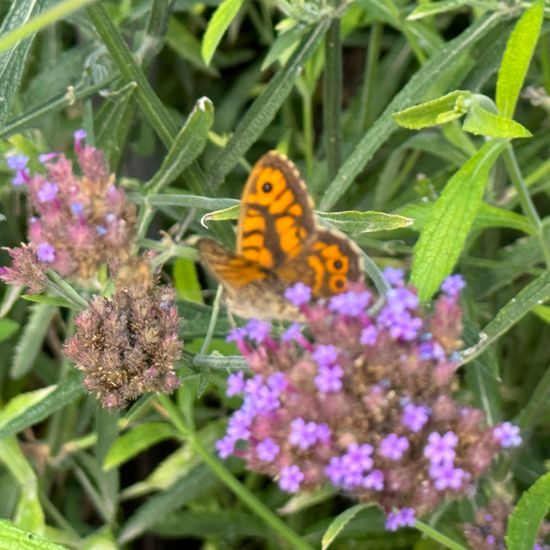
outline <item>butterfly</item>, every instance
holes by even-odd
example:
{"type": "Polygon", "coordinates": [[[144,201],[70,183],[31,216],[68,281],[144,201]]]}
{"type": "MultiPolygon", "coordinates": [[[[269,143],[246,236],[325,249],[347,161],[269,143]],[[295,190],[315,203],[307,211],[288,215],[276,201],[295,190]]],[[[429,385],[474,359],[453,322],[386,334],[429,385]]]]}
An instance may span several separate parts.
{"type": "Polygon", "coordinates": [[[295,165],[287,157],[276,151],[269,151],[256,162],[247,180],[242,194],[235,253],[210,238],[199,238],[197,246],[201,260],[224,288],[228,307],[235,314],[245,318],[293,320],[298,314],[296,307],[284,298],[284,291],[298,281],[310,286],[314,297],[326,297],[346,291],[350,282],[361,281],[360,252],[352,242],[342,235],[319,226],[313,210],[313,202],[295,165]]]}

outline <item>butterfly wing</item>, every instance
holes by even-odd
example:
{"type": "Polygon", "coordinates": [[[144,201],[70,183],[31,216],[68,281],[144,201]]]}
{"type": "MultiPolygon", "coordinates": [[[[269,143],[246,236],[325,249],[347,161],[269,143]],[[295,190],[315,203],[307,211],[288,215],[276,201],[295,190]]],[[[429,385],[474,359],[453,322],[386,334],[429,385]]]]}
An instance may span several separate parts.
{"type": "Polygon", "coordinates": [[[362,280],[362,274],[360,262],[361,252],[351,241],[344,236],[332,231],[324,229],[317,229],[304,246],[298,256],[290,259],[279,268],[275,270],[275,274],[286,284],[290,285],[297,281],[303,282],[312,288],[313,295],[317,297],[327,297],[345,291],[350,282],[358,282],[362,280]]]}
{"type": "Polygon", "coordinates": [[[316,229],[312,201],[295,165],[283,155],[275,151],[269,151],[255,165],[245,185],[241,201],[241,209],[237,237],[237,254],[270,270],[275,270],[289,260],[300,255],[306,242],[310,239],[316,229]]]}

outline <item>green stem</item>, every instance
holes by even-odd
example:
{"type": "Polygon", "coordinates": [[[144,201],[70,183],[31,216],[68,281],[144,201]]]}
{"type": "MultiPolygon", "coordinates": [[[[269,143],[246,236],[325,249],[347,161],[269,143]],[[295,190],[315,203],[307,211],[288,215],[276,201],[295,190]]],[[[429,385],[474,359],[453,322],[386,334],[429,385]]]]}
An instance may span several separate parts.
{"type": "Polygon", "coordinates": [[[517,420],[517,424],[521,429],[523,438],[527,439],[534,428],[542,419],[541,414],[547,407],[550,400],[550,364],[549,366],[533,392],[528,402],[519,415],[517,420]]]}
{"type": "Polygon", "coordinates": [[[444,545],[451,550],[468,550],[468,549],[439,532],[428,525],[418,520],[416,520],[414,527],[425,535],[431,539],[444,545]]]}
{"type": "Polygon", "coordinates": [[[323,88],[324,99],[323,110],[325,149],[328,166],[328,174],[330,179],[334,178],[341,163],[341,116],[342,94],[342,50],[340,32],[340,22],[337,18],[332,20],[325,38],[325,66],[323,88]]]}
{"type": "MultiPolygon", "coordinates": [[[[303,148],[306,166],[306,171],[307,181],[312,178],[314,166],[314,135],[313,112],[313,108],[310,90],[307,84],[308,79],[302,79],[298,86],[300,92],[302,97],[302,105],[303,115],[302,119],[303,129],[303,148]]],[[[304,72],[307,72],[308,66],[310,64],[307,64],[304,72]]]]}
{"type": "Polygon", "coordinates": [[[213,303],[212,312],[206,334],[201,347],[200,354],[206,354],[214,333],[219,314],[221,298],[223,291],[223,286],[220,284],[218,287],[215,298],[213,303]]]}
{"type": "Polygon", "coordinates": [[[369,126],[372,120],[373,91],[378,69],[378,64],[380,53],[380,48],[383,28],[383,24],[378,22],[373,22],[369,38],[365,73],[359,100],[359,110],[356,123],[357,123],[357,133],[363,133],[363,130],[369,126]]]}
{"type": "Polygon", "coordinates": [[[254,513],[290,544],[292,548],[300,550],[314,550],[311,546],[281,520],[260,500],[234,477],[225,467],[222,462],[209,452],[197,436],[188,429],[181,414],[172,401],[166,395],[158,395],[157,400],[168,415],[170,420],[179,431],[188,443],[218,478],[254,513]]]}
{"type": "Polygon", "coordinates": [[[72,105],[78,100],[86,98],[105,88],[118,78],[117,74],[111,76],[100,82],[93,85],[77,89],[71,87],[63,94],[44,103],[35,109],[18,117],[13,119],[5,126],[0,131],[0,139],[5,139],[19,132],[29,126],[34,125],[39,118],[53,112],[72,105]]]}
{"type": "Polygon", "coordinates": [[[379,294],[381,299],[384,297],[390,288],[390,287],[376,264],[374,262],[367,254],[363,252],[363,264],[367,273],[373,282],[379,294]]]}
{"type": "Polygon", "coordinates": [[[503,152],[503,156],[508,174],[517,191],[519,201],[525,214],[528,218],[536,231],[545,260],[546,266],[550,269],[550,247],[545,238],[543,225],[534,205],[522,175],[512,147],[509,143],[503,152]]]}

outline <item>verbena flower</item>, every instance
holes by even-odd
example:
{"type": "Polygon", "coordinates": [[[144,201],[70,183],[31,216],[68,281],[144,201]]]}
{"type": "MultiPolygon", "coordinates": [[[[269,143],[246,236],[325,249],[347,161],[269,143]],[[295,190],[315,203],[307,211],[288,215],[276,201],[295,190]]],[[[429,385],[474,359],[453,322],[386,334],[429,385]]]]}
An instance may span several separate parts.
{"type": "Polygon", "coordinates": [[[111,297],[96,296],[87,309],[75,317],[76,333],[64,346],[64,353],[76,363],[77,368],[85,373],[84,387],[98,398],[106,409],[120,409],[146,392],[172,392],[179,384],[179,379],[174,370],[174,364],[180,357],[182,345],[178,337],[179,319],[174,302],[175,294],[172,288],[156,285],[153,277],[148,273],[145,260],[135,260],[133,278],[125,278],[126,265],[118,282],[119,286],[111,297]],[[135,273],[141,273],[145,276],[139,280],[135,273]]]}
{"type": "Polygon", "coordinates": [[[46,279],[36,275],[40,270],[53,269],[63,277],[76,277],[86,280],[93,276],[102,264],[127,257],[134,235],[135,207],[127,201],[123,190],[115,186],[114,177],[109,174],[102,151],[83,143],[85,132],[78,130],[75,134],[75,151],[80,174],[74,172],[73,163],[62,154],[48,154],[39,156],[45,168],[45,173],[31,174],[27,167],[28,158],[21,155],[14,155],[7,158],[7,166],[15,172],[14,185],[25,185],[30,206],[34,213],[28,224],[28,246],[26,252],[16,253],[17,249],[7,249],[14,261],[11,266],[0,271],[0,278],[9,283],[29,286],[34,292],[42,290],[46,279]],[[37,267],[30,269],[29,263],[32,259],[37,267]]]}
{"type": "Polygon", "coordinates": [[[250,365],[254,376],[246,382],[235,374],[230,377],[227,394],[233,396],[239,389],[243,399],[243,406],[231,416],[225,437],[216,445],[223,459],[231,454],[244,458],[249,469],[272,476],[282,490],[293,493],[329,483],[362,501],[375,502],[387,513],[387,529],[413,525],[416,517],[435,509],[447,497],[468,494],[500,450],[521,443],[513,425],[503,424],[494,428],[487,427],[483,412],[457,402],[453,396],[459,359],[457,352],[461,345],[462,318],[456,281],[428,308],[423,309],[413,288],[405,286],[403,273],[393,270],[388,277],[394,285],[377,313],[369,313],[371,293],[360,284],[329,300],[305,301],[312,296],[301,283],[286,290],[286,297],[299,307],[305,319],[304,325],[292,325],[279,336],[269,325],[255,321],[231,333],[228,339],[235,341],[250,365]]]}

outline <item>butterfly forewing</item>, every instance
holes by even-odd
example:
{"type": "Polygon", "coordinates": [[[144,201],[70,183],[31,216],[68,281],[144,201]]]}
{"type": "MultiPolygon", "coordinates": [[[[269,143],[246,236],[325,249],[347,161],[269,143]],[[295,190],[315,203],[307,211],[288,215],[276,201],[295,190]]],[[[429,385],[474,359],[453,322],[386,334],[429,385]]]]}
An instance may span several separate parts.
{"type": "Polygon", "coordinates": [[[247,181],[242,195],[237,242],[237,253],[269,269],[275,270],[289,259],[300,255],[305,244],[316,229],[311,200],[294,164],[284,156],[272,150],[264,155],[255,165],[247,181]]]}

